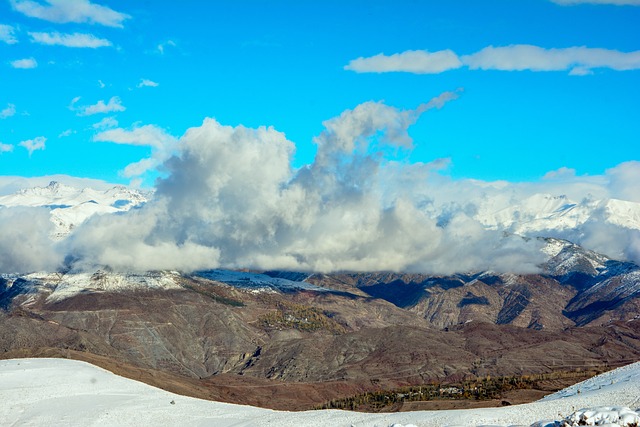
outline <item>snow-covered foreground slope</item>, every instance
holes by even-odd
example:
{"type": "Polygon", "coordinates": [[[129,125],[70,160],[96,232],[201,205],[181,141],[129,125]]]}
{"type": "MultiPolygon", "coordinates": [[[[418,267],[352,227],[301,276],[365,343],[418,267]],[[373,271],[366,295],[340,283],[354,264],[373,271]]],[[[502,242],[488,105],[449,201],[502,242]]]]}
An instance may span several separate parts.
{"type": "MultiPolygon", "coordinates": [[[[38,426],[60,425],[73,426],[216,426],[221,427],[244,426],[381,426],[404,425],[427,426],[522,425],[553,426],[552,420],[560,420],[569,416],[580,408],[606,406],[637,408],[640,404],[640,362],[603,375],[567,389],[534,403],[509,407],[447,411],[427,411],[385,414],[370,414],[331,410],[299,412],[283,412],[195,399],[174,394],[134,381],[123,378],[84,362],[60,359],[15,359],[0,361],[0,419],[3,425],[38,426]]],[[[606,409],[599,409],[590,414],[590,425],[600,425],[596,419],[606,414],[606,409]]],[[[634,411],[626,410],[627,420],[638,419],[634,411]]],[[[609,413],[614,416],[625,411],[618,408],[610,408],[609,413]]]]}

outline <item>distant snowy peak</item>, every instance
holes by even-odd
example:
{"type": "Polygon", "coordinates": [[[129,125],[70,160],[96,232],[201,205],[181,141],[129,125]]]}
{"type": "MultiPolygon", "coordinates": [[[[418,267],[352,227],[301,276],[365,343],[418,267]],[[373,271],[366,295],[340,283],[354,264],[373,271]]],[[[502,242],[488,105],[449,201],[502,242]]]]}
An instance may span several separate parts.
{"type": "Polygon", "coordinates": [[[614,199],[573,201],[564,195],[536,194],[520,201],[516,201],[510,206],[496,210],[490,203],[481,208],[475,218],[487,228],[507,230],[517,234],[529,235],[550,230],[559,230],[575,229],[591,220],[595,220],[630,229],[640,230],[640,203],[614,199]]]}
{"type": "Polygon", "coordinates": [[[53,180],[47,187],[36,187],[20,190],[14,194],[0,197],[0,205],[9,206],[43,206],[47,207],[56,206],[75,206],[83,203],[90,202],[97,204],[113,206],[127,204],[134,206],[141,204],[147,201],[150,193],[121,186],[116,186],[105,191],[97,190],[90,188],[78,188],[62,184],[53,180]]]}
{"type": "Polygon", "coordinates": [[[78,188],[60,183],[52,180],[47,186],[23,189],[13,194],[0,197],[0,207],[44,207],[50,209],[52,221],[55,227],[51,237],[56,240],[62,239],[69,235],[73,229],[95,214],[108,214],[126,211],[134,207],[141,206],[151,198],[152,193],[129,188],[124,186],[116,186],[106,190],[98,190],[91,188],[78,188]]]}

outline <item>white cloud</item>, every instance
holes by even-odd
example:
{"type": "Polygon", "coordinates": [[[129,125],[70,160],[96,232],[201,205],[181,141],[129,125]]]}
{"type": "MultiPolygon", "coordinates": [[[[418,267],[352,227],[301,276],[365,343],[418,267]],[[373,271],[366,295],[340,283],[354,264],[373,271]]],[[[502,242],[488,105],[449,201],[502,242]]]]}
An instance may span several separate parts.
{"type": "MultiPolygon", "coordinates": [[[[487,217],[517,207],[517,216],[524,222],[545,203],[575,203],[575,210],[596,202],[596,216],[582,226],[550,230],[548,235],[569,239],[606,254],[634,260],[640,260],[640,231],[606,222],[600,215],[610,198],[640,202],[637,187],[640,177],[640,162],[625,162],[598,176],[577,176],[575,170],[565,167],[548,173],[540,182],[520,183],[455,180],[438,172],[449,165],[449,159],[439,159],[429,163],[410,163],[408,148],[412,143],[408,128],[425,112],[455,98],[458,92],[447,92],[413,110],[404,111],[379,103],[367,102],[324,122],[325,128],[315,140],[318,146],[316,160],[296,170],[292,166],[295,145],[272,127],[249,128],[225,126],[208,117],[200,126],[188,129],[179,140],[153,125],[113,129],[95,135],[94,140],[149,147],[152,155],[130,166],[126,173],[132,177],[151,168],[162,171],[153,200],[141,208],[124,214],[96,216],[80,227],[58,249],[60,256],[53,259],[74,258],[76,268],[107,265],[119,270],[162,269],[193,270],[219,267],[319,271],[397,271],[442,274],[485,270],[521,272],[533,272],[544,259],[537,240],[504,235],[501,229],[487,229],[487,217]]],[[[11,246],[0,238],[0,249],[11,246]]],[[[21,268],[35,268],[24,263],[21,268]]]]}
{"type": "Polygon", "coordinates": [[[5,144],[0,142],[0,154],[7,152],[12,152],[14,148],[14,146],[10,144],[5,144]]]}
{"type": "Polygon", "coordinates": [[[8,208],[0,209],[0,251],[0,270],[4,273],[23,273],[37,271],[54,271],[60,267],[63,259],[49,238],[49,234],[52,230],[53,224],[50,220],[49,209],[43,208],[30,208],[20,207],[18,208],[8,208]]]}
{"type": "Polygon", "coordinates": [[[587,75],[593,73],[592,69],[605,68],[619,71],[640,69],[640,51],[624,52],[608,49],[582,47],[554,48],[548,49],[531,45],[511,45],[500,47],[489,46],[473,54],[460,56],[449,50],[440,51],[432,53],[425,51],[409,51],[388,56],[381,54],[371,57],[352,60],[344,69],[361,73],[370,72],[409,72],[417,74],[438,73],[466,66],[472,70],[480,69],[485,70],[518,71],[526,70],[535,71],[569,71],[570,75],[587,75]]]}
{"type": "Polygon", "coordinates": [[[15,28],[9,25],[0,24],[0,41],[1,41],[8,44],[16,44],[18,41],[16,37],[15,36],[15,28]]]}
{"type": "Polygon", "coordinates": [[[542,178],[545,181],[561,181],[569,179],[575,179],[576,175],[576,170],[572,168],[562,167],[556,170],[547,172],[542,178]]]}
{"type": "Polygon", "coordinates": [[[98,85],[100,88],[104,88],[106,87],[105,83],[102,82],[102,80],[98,80],[98,85]]]}
{"type": "Polygon", "coordinates": [[[108,7],[96,4],[86,0],[44,0],[44,3],[38,1],[28,0],[10,0],[13,9],[27,16],[42,19],[50,22],[61,23],[81,23],[98,24],[106,26],[122,28],[122,23],[127,19],[131,18],[129,15],[119,12],[113,10],[108,7]]]}
{"type": "Polygon", "coordinates": [[[503,47],[497,47],[489,46],[474,54],[462,57],[462,61],[471,69],[514,71],[528,70],[535,71],[553,71],[576,70],[573,74],[584,74],[595,68],[609,68],[615,70],[629,70],[640,69],[640,51],[626,52],[605,49],[581,47],[574,47],[558,49],[547,49],[531,45],[511,45],[503,47]]]}
{"type": "Polygon", "coordinates": [[[30,157],[34,151],[39,150],[44,150],[45,146],[46,138],[41,136],[35,138],[31,140],[26,140],[19,143],[19,145],[25,148],[29,153],[30,157]]]}
{"type": "Polygon", "coordinates": [[[59,138],[67,137],[75,133],[76,132],[71,129],[67,129],[59,134],[58,137],[59,138]]]}
{"type": "Polygon", "coordinates": [[[113,117],[106,117],[101,120],[101,121],[96,123],[92,125],[92,128],[98,130],[102,130],[117,127],[118,125],[118,121],[113,117]]]}
{"type": "Polygon", "coordinates": [[[609,186],[613,197],[618,199],[627,200],[640,203],[640,193],[638,190],[638,186],[640,182],[640,161],[628,161],[606,171],[606,175],[609,181],[609,186]]]}
{"type": "Polygon", "coordinates": [[[141,79],[140,84],[139,82],[137,86],[138,88],[147,87],[156,87],[160,85],[156,82],[152,81],[148,79],[141,79]]]}
{"type": "Polygon", "coordinates": [[[32,42],[47,45],[57,45],[74,48],[95,48],[112,46],[112,43],[106,39],[99,38],[91,34],[80,33],[64,34],[57,32],[46,33],[44,32],[28,32],[32,42]]]}
{"type": "Polygon", "coordinates": [[[369,73],[374,72],[378,73],[389,72],[406,72],[418,74],[435,74],[454,69],[459,68],[463,65],[457,55],[452,50],[444,50],[435,52],[431,52],[420,50],[412,50],[390,55],[379,54],[368,58],[361,57],[351,61],[343,68],[360,73],[369,73]]]}
{"type": "Polygon", "coordinates": [[[562,5],[567,5],[590,4],[615,5],[623,5],[640,6],[640,0],[550,0],[554,3],[562,5]]]}
{"type": "Polygon", "coordinates": [[[97,114],[102,114],[106,113],[113,112],[125,111],[127,109],[122,105],[120,97],[114,96],[106,103],[102,100],[100,100],[94,105],[75,107],[75,104],[79,101],[80,97],[77,97],[73,99],[69,107],[72,110],[76,110],[80,111],[77,114],[81,116],[87,116],[97,114]]]}
{"type": "Polygon", "coordinates": [[[72,111],[75,111],[76,109],[75,105],[78,103],[81,98],[82,97],[78,96],[72,99],[68,107],[67,108],[72,111]]]}
{"type": "MultiPolygon", "coordinates": [[[[290,166],[295,146],[281,133],[270,127],[251,128],[225,126],[212,119],[206,119],[201,126],[189,129],[178,142],[179,153],[162,164],[169,176],[158,182],[155,199],[140,209],[125,215],[97,217],[76,230],[69,243],[70,251],[79,256],[79,265],[107,264],[117,269],[140,268],[172,268],[184,270],[216,267],[278,268],[310,271],[371,270],[446,272],[475,270],[489,268],[499,271],[510,267],[519,271],[534,271],[539,260],[536,243],[516,238],[506,238],[499,232],[488,231],[462,211],[450,215],[448,227],[442,227],[424,206],[423,192],[450,195],[437,181],[427,188],[428,178],[444,164],[403,166],[397,162],[388,163],[379,153],[385,146],[406,147],[412,145],[407,129],[423,111],[440,106],[453,95],[447,93],[415,110],[403,111],[378,103],[366,103],[325,122],[325,129],[316,139],[319,154],[313,163],[297,171],[290,166]]],[[[109,140],[140,145],[157,145],[156,139],[147,137],[147,131],[154,133],[158,129],[148,128],[143,131],[110,131],[109,140]]]]}
{"type": "Polygon", "coordinates": [[[122,174],[128,178],[133,178],[141,176],[148,171],[156,168],[159,166],[175,153],[177,142],[176,138],[172,136],[162,129],[153,125],[143,125],[145,126],[134,127],[130,130],[119,128],[107,130],[99,133],[93,137],[93,141],[100,142],[109,142],[128,145],[145,146],[151,147],[151,156],[134,163],[127,165],[122,174]]]}
{"type": "Polygon", "coordinates": [[[7,118],[15,115],[16,111],[15,105],[11,104],[8,104],[6,108],[0,111],[0,119],[5,119],[7,118]]]}
{"type": "Polygon", "coordinates": [[[33,58],[24,58],[26,59],[15,60],[10,62],[10,63],[13,68],[20,69],[32,69],[37,67],[38,66],[37,61],[33,58]]]}

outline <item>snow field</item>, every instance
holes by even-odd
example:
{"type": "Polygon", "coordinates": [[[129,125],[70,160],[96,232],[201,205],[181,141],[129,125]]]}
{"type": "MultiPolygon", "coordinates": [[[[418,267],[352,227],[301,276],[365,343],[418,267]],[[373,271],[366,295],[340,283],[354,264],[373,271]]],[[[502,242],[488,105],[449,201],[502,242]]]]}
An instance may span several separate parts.
{"type": "Polygon", "coordinates": [[[3,425],[36,426],[64,425],[69,426],[194,426],[243,427],[281,426],[356,427],[503,426],[567,427],[581,425],[634,427],[640,418],[637,411],[630,410],[640,405],[640,362],[609,372],[576,385],[534,403],[497,408],[372,414],[333,410],[295,412],[277,411],[246,406],[207,401],[173,394],[136,381],[126,379],[84,362],[62,359],[15,359],[0,361],[0,419],[3,425]]]}

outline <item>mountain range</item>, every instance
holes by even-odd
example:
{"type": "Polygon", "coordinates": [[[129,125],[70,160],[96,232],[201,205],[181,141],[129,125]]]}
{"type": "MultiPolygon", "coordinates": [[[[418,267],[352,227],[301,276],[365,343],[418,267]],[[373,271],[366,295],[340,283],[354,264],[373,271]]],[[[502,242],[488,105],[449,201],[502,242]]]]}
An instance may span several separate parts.
{"type": "MultiPolygon", "coordinates": [[[[288,409],[302,409],[362,392],[437,381],[455,381],[475,377],[531,374],[620,365],[638,360],[640,349],[640,267],[633,262],[613,259],[563,239],[527,234],[538,241],[545,259],[537,273],[462,272],[448,276],[386,272],[320,274],[304,272],[237,270],[122,272],[104,268],[0,275],[0,357],[53,356],[85,360],[172,391],[210,399],[288,409]]],[[[0,198],[2,206],[40,206],[49,210],[56,232],[50,238],[63,240],[92,215],[116,214],[142,205],[154,195],[122,187],[101,191],[74,188],[53,182],[46,187],[27,189],[0,198]]],[[[574,227],[594,216],[606,214],[606,221],[637,229],[638,204],[611,201],[571,205],[566,199],[541,196],[535,201],[490,215],[478,213],[486,225],[514,232],[525,226],[542,232],[554,227],[574,227]]]]}

